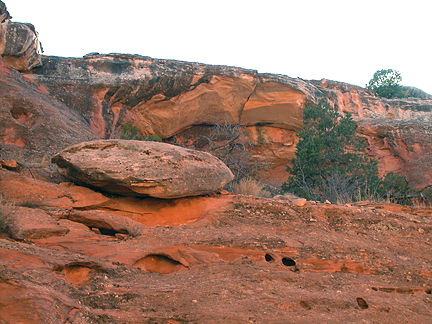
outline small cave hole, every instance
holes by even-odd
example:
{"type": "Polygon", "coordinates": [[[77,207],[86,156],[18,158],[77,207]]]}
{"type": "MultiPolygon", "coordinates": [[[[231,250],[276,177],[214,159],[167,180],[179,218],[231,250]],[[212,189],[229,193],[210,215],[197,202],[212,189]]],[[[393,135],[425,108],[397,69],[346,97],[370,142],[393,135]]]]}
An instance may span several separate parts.
{"type": "Polygon", "coordinates": [[[183,270],[188,268],[178,261],[173,259],[168,256],[160,254],[150,254],[135,262],[134,266],[141,269],[144,269],[150,272],[154,272],[162,274],[168,274],[174,272],[183,270]]]}
{"type": "Polygon", "coordinates": [[[274,261],[274,260],[273,256],[269,254],[265,254],[265,260],[266,262],[270,262],[274,261]]]}
{"type": "Polygon", "coordinates": [[[282,259],[282,264],[286,266],[296,266],[296,262],[293,259],[285,257],[283,258],[282,259]]]}
{"type": "Polygon", "coordinates": [[[14,102],[10,112],[13,118],[19,122],[26,125],[34,125],[36,121],[31,117],[33,117],[33,113],[27,110],[26,107],[26,103],[22,102],[14,102]]]}
{"type": "Polygon", "coordinates": [[[99,228],[99,232],[100,230],[101,235],[114,236],[119,232],[117,232],[113,230],[109,229],[101,228],[99,228]]]}
{"type": "Polygon", "coordinates": [[[367,302],[362,298],[359,297],[355,300],[357,300],[358,305],[360,309],[365,309],[369,308],[369,306],[367,302]]]}

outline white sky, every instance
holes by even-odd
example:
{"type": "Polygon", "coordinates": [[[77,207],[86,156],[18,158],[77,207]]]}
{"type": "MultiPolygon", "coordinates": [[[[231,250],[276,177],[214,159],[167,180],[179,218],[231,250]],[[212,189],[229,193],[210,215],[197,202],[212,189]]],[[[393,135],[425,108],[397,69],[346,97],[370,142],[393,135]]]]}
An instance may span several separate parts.
{"type": "Polygon", "coordinates": [[[119,1],[85,0],[64,1],[54,0],[3,0],[15,22],[32,22],[38,32],[46,54],[68,57],[80,57],[90,52],[138,54],[155,58],[172,59],[210,64],[234,66],[307,79],[330,79],[364,86],[378,69],[393,69],[401,72],[403,85],[418,87],[432,95],[432,0],[365,0],[361,1],[347,0],[230,0],[207,1],[185,0],[123,0],[119,1]]]}

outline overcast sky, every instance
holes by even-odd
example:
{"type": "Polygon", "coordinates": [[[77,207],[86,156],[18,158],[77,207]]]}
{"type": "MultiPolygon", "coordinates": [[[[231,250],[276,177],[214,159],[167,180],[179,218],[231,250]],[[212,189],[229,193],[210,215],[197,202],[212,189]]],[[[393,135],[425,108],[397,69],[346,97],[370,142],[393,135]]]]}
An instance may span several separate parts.
{"type": "Polygon", "coordinates": [[[401,72],[403,85],[418,87],[432,95],[432,38],[432,1],[428,0],[366,0],[360,1],[340,0],[265,0],[198,1],[192,0],[125,0],[119,1],[85,0],[64,1],[54,0],[3,0],[15,22],[29,22],[36,26],[46,55],[70,57],[80,57],[90,52],[138,54],[155,58],[172,59],[210,64],[234,66],[306,79],[329,79],[364,86],[378,69],[393,69],[401,72]]]}

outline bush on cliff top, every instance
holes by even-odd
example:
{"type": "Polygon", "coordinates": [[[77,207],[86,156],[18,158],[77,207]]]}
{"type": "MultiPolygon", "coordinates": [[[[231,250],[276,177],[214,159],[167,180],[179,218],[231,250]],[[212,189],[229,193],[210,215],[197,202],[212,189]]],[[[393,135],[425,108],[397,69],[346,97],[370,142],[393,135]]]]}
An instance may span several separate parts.
{"type": "Polygon", "coordinates": [[[386,98],[402,98],[406,97],[401,84],[400,83],[402,80],[401,74],[397,71],[390,69],[386,70],[382,69],[375,72],[372,78],[366,86],[367,88],[372,90],[376,92],[378,96],[386,98]]]}

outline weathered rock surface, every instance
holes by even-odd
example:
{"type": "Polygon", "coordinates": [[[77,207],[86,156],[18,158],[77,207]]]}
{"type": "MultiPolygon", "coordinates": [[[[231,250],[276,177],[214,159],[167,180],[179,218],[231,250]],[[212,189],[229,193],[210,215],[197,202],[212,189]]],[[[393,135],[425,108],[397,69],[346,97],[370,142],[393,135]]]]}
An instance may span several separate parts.
{"type": "Polygon", "coordinates": [[[327,90],[340,109],[352,112],[357,122],[359,135],[365,137],[368,142],[369,154],[378,159],[381,174],[392,171],[404,174],[416,186],[420,188],[432,183],[431,178],[432,165],[430,157],[432,150],[431,136],[432,132],[432,97],[424,93],[419,93],[411,89],[407,92],[420,96],[401,99],[388,99],[376,97],[368,90],[338,82],[323,80],[319,82],[327,90]]]}
{"type": "Polygon", "coordinates": [[[110,200],[101,194],[84,187],[76,186],[70,183],[62,183],[58,185],[50,182],[39,180],[10,171],[1,169],[0,172],[0,193],[7,199],[12,200],[23,206],[47,206],[58,209],[69,209],[73,208],[82,209],[90,209],[103,205],[110,200]]]}
{"type": "Polygon", "coordinates": [[[145,141],[113,140],[103,140],[83,143],[68,148],[53,157],[52,161],[58,165],[59,172],[76,183],[98,188],[108,192],[128,196],[148,196],[158,198],[176,198],[209,194],[221,189],[224,185],[233,180],[233,176],[230,170],[219,160],[208,153],[196,151],[164,143],[145,141]]]}
{"type": "Polygon", "coordinates": [[[248,125],[247,130],[252,141],[254,159],[270,162],[270,170],[266,177],[278,184],[286,179],[285,166],[295,154],[296,132],[302,125],[302,112],[305,105],[318,102],[321,98],[326,98],[341,111],[351,111],[359,127],[359,135],[365,137],[369,144],[369,154],[378,159],[381,174],[393,171],[404,174],[418,187],[428,184],[430,171],[428,161],[422,161],[432,152],[429,140],[431,131],[432,97],[416,89],[407,89],[407,93],[416,96],[404,99],[384,99],[376,97],[373,92],[357,86],[327,80],[311,81],[280,75],[260,74],[256,71],[224,66],[216,66],[119,54],[90,54],[83,58],[43,57],[43,67],[32,70],[26,77],[45,87],[51,95],[56,97],[81,114],[90,124],[94,132],[102,138],[113,138],[123,124],[131,122],[138,127],[143,134],[155,133],[164,138],[170,137],[175,141],[189,143],[192,148],[200,148],[195,143],[202,141],[202,136],[209,132],[209,126],[216,124],[241,123],[248,125]],[[412,125],[411,130],[402,136],[396,129],[406,127],[408,122],[412,125]]]}
{"type": "Polygon", "coordinates": [[[47,238],[48,237],[59,235],[64,235],[69,232],[68,228],[60,225],[55,219],[42,210],[36,208],[16,207],[14,211],[14,216],[15,221],[12,230],[12,237],[23,240],[47,238]]]}
{"type": "Polygon", "coordinates": [[[19,23],[10,21],[11,17],[8,12],[4,3],[0,0],[0,54],[8,64],[9,64],[15,69],[21,71],[27,71],[42,65],[41,58],[41,46],[38,39],[38,34],[32,24],[28,23],[19,23]]]}
{"type": "MultiPolygon", "coordinates": [[[[36,198],[37,208],[24,208],[23,212],[42,210],[57,220],[59,225],[68,229],[68,233],[46,237],[29,237],[25,243],[0,238],[0,321],[8,323],[224,323],[343,323],[366,322],[389,323],[429,323],[432,300],[432,257],[430,253],[432,226],[432,210],[389,204],[359,204],[348,207],[310,203],[300,206],[283,200],[224,195],[166,200],[127,198],[105,198],[91,205],[86,197],[72,192],[90,192],[87,188],[55,184],[28,178],[10,171],[0,170],[0,193],[18,205],[22,203],[21,197],[9,192],[24,188],[36,198]],[[113,212],[120,219],[142,226],[126,240],[107,223],[113,219],[113,212]],[[56,207],[44,196],[70,195],[69,204],[64,201],[56,207]],[[178,223],[165,223],[167,217],[175,219],[178,223]],[[99,219],[97,223],[88,223],[90,218],[99,219]],[[196,218],[190,219],[190,212],[196,212],[196,218]]],[[[29,221],[27,229],[38,225],[29,221]]]]}
{"type": "Polygon", "coordinates": [[[13,69],[0,57],[0,159],[39,163],[43,161],[47,162],[53,154],[71,145],[84,141],[97,139],[96,135],[91,131],[88,125],[80,115],[56,99],[50,96],[41,89],[25,80],[20,73],[13,69]]]}

